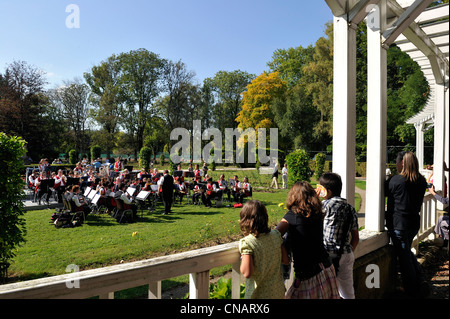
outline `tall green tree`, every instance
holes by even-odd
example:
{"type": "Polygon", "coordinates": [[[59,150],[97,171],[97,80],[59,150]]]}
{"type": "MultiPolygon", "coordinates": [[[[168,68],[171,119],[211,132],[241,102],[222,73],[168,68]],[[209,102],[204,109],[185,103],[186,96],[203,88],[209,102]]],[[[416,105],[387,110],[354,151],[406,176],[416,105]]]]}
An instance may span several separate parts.
{"type": "Polygon", "coordinates": [[[94,138],[102,147],[106,152],[108,158],[117,144],[117,137],[116,133],[119,127],[121,108],[124,100],[121,88],[121,78],[122,72],[118,57],[113,55],[102,62],[99,65],[92,67],[91,71],[84,73],[84,77],[91,90],[91,93],[89,98],[92,105],[90,116],[101,129],[94,134],[94,138]]]}
{"type": "Polygon", "coordinates": [[[4,73],[0,75],[0,130],[12,136],[20,136],[27,141],[27,145],[28,157],[30,157],[36,162],[43,157],[56,157],[58,153],[57,147],[60,141],[60,137],[63,129],[55,116],[50,104],[45,89],[47,82],[44,72],[38,68],[23,61],[14,61],[8,64],[4,73]]]}
{"type": "Polygon", "coordinates": [[[218,71],[214,77],[205,79],[203,84],[204,88],[204,92],[208,92],[213,99],[212,114],[212,125],[220,130],[224,132],[226,128],[236,128],[238,125],[236,119],[242,108],[242,93],[246,91],[246,88],[256,76],[240,70],[236,70],[234,71],[218,71]]]}
{"type": "Polygon", "coordinates": [[[75,79],[71,81],[65,81],[63,86],[56,89],[50,94],[52,102],[60,112],[61,115],[67,126],[71,128],[73,141],[78,154],[84,154],[89,148],[88,121],[89,110],[90,106],[89,101],[90,90],[88,84],[82,83],[81,79],[75,79]]]}
{"type": "Polygon", "coordinates": [[[124,107],[121,114],[121,125],[133,138],[135,154],[136,158],[138,153],[143,146],[144,136],[144,132],[147,122],[151,117],[155,111],[153,104],[156,98],[161,91],[161,79],[165,60],[160,58],[158,54],[149,51],[145,49],[140,49],[120,54],[118,58],[122,69],[121,82],[121,86],[124,99],[124,107]]]}
{"type": "Polygon", "coordinates": [[[301,46],[294,48],[282,49],[278,49],[273,53],[272,60],[267,63],[270,72],[279,72],[281,78],[286,81],[289,87],[292,87],[300,83],[305,81],[303,68],[312,61],[313,55],[315,50],[313,45],[309,45],[308,47],[304,48],[301,46]]]}

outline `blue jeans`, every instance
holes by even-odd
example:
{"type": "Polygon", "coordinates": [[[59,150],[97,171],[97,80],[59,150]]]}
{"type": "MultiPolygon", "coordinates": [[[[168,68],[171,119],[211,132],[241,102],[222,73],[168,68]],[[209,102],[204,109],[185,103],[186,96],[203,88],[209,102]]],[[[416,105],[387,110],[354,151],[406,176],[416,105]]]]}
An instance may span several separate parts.
{"type": "Polygon", "coordinates": [[[391,237],[396,255],[398,258],[403,286],[407,294],[413,297],[420,297],[420,284],[425,281],[425,279],[416,257],[411,250],[412,241],[417,233],[417,230],[395,230],[389,232],[390,237],[391,237]]]}

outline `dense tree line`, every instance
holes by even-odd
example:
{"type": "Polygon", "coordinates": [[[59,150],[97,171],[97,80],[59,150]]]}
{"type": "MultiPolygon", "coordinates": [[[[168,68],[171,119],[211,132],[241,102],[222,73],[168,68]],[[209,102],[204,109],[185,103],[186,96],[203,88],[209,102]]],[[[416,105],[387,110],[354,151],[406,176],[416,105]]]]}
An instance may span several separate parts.
{"type": "MultiPolygon", "coordinates": [[[[75,148],[79,154],[89,154],[89,148],[93,145],[99,145],[108,156],[115,152],[137,156],[144,145],[150,148],[155,156],[160,151],[168,151],[176,141],[169,141],[170,132],[175,128],[185,128],[192,132],[193,120],[201,120],[203,130],[212,126],[224,132],[225,128],[279,128],[279,148],[285,154],[294,149],[303,148],[313,156],[317,152],[331,152],[333,99],[333,25],[328,22],[324,35],[314,45],[276,50],[267,65],[268,69],[258,76],[241,70],[220,71],[198,84],[195,74],[181,61],[171,61],[145,49],[140,49],[118,54],[114,54],[97,64],[79,78],[63,82],[59,87],[47,90],[45,73],[23,61],[13,61],[0,76],[0,130],[8,134],[22,136],[27,142],[28,155],[35,161],[44,156],[51,158],[75,148]]],[[[415,143],[413,126],[405,124],[405,120],[419,111],[424,105],[428,97],[428,85],[418,65],[394,45],[388,51],[388,145],[408,147],[415,143]]],[[[364,161],[366,156],[367,60],[366,27],[363,23],[358,26],[357,45],[357,151],[357,160],[364,161]]],[[[430,131],[426,138],[429,143],[432,139],[430,131]]]]}

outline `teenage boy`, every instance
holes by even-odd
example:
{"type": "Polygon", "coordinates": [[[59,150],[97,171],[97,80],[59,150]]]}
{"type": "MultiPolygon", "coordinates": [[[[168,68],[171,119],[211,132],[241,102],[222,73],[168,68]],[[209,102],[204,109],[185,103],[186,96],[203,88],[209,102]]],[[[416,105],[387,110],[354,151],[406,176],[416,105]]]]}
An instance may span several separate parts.
{"type": "Polygon", "coordinates": [[[326,190],[323,203],[323,207],[325,215],[324,222],[324,242],[325,248],[328,252],[330,257],[333,261],[337,273],[338,285],[340,296],[344,299],[355,299],[353,280],[354,251],[359,241],[358,220],[355,208],[349,204],[346,199],[340,197],[342,188],[342,181],[340,175],[333,173],[325,173],[320,177],[319,182],[326,190]]]}

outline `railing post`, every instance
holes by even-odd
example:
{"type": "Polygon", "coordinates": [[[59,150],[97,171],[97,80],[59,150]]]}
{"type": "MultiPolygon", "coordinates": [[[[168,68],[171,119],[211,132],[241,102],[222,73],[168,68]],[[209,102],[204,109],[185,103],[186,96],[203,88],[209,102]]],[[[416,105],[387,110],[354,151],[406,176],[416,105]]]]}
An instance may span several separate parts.
{"type": "Polygon", "coordinates": [[[150,299],[161,299],[161,281],[155,281],[157,282],[152,282],[149,284],[148,297],[150,299]]]}
{"type": "Polygon", "coordinates": [[[189,289],[189,293],[190,299],[208,299],[209,297],[209,271],[210,270],[202,272],[189,274],[189,282],[190,280],[189,289]]]}
{"type": "Polygon", "coordinates": [[[240,275],[241,277],[240,268],[240,260],[232,265],[232,299],[240,299],[240,275]]]}

